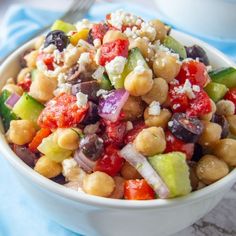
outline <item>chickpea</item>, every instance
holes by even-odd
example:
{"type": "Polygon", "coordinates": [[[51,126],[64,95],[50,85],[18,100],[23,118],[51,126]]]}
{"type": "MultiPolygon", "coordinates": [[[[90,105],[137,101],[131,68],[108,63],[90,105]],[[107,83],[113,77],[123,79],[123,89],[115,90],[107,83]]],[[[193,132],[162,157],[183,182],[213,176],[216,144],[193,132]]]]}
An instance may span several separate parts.
{"type": "Polygon", "coordinates": [[[62,173],[62,168],[61,164],[58,163],[51,160],[46,156],[41,156],[36,163],[35,167],[34,168],[35,171],[47,178],[52,178],[57,176],[62,173]]]}
{"type": "Polygon", "coordinates": [[[108,30],[104,36],[103,40],[103,44],[111,42],[119,39],[123,40],[127,40],[128,39],[127,36],[120,31],[118,30],[109,30],[109,32],[108,30]]]}
{"type": "Polygon", "coordinates": [[[216,111],[216,106],[214,101],[212,99],[211,101],[211,105],[212,111],[210,113],[203,115],[200,116],[200,119],[203,120],[210,121],[211,120],[213,115],[216,111]]]}
{"type": "Polygon", "coordinates": [[[165,149],[166,148],[166,144],[165,135],[163,129],[160,127],[152,127],[144,129],[137,135],[137,136],[134,141],[134,145],[138,152],[139,152],[146,156],[151,156],[162,153],[165,149]]]}
{"type": "Polygon", "coordinates": [[[57,136],[57,142],[58,146],[64,149],[71,150],[76,150],[79,146],[80,137],[79,136],[76,130],[72,128],[60,128],[62,129],[57,129],[55,137],[57,136]]]}
{"type": "Polygon", "coordinates": [[[154,50],[150,48],[148,44],[149,44],[148,41],[143,38],[139,38],[141,37],[134,39],[129,39],[130,45],[129,44],[129,49],[136,48],[138,48],[142,54],[144,58],[149,59],[147,60],[151,60],[154,56],[154,50]]]}
{"type": "Polygon", "coordinates": [[[231,115],[233,116],[229,116],[228,115],[227,120],[229,124],[229,129],[231,133],[231,134],[236,135],[236,115],[231,115]]]}
{"type": "Polygon", "coordinates": [[[123,111],[125,116],[124,119],[127,120],[135,120],[143,115],[144,105],[140,97],[129,96],[128,100],[127,101],[123,107],[122,111],[123,111]]]}
{"type": "Polygon", "coordinates": [[[115,182],[112,177],[105,173],[103,172],[97,171],[87,176],[86,176],[83,181],[83,188],[86,193],[93,195],[104,197],[109,197],[115,188],[115,182]]]}
{"type": "Polygon", "coordinates": [[[31,68],[25,67],[27,68],[23,68],[19,73],[17,77],[17,83],[24,81],[24,80],[26,77],[30,77],[30,74],[32,70],[31,68]]]}
{"type": "Polygon", "coordinates": [[[208,185],[215,182],[220,179],[227,175],[229,173],[229,169],[226,163],[215,156],[211,155],[204,155],[197,164],[196,171],[197,176],[199,179],[199,180],[208,185]]]}
{"type": "Polygon", "coordinates": [[[42,72],[38,71],[37,72],[34,79],[31,84],[29,94],[37,100],[41,102],[46,102],[52,98],[54,97],[53,93],[56,88],[57,84],[57,81],[52,78],[49,78],[45,76],[42,72]]]}
{"type": "Polygon", "coordinates": [[[156,20],[151,20],[150,23],[150,25],[154,27],[156,31],[156,40],[160,40],[162,43],[167,35],[168,29],[165,25],[164,23],[159,20],[155,19],[156,20]]]}
{"type": "Polygon", "coordinates": [[[150,91],[153,85],[152,72],[150,69],[147,69],[142,72],[138,73],[135,71],[130,72],[125,79],[124,86],[127,91],[133,96],[140,96],[144,95],[150,91]]]}
{"type": "Polygon", "coordinates": [[[75,47],[71,44],[70,43],[67,47],[66,52],[65,50],[64,58],[65,66],[68,68],[72,67],[75,63],[76,64],[79,59],[81,54],[87,51],[86,50],[84,47],[75,47]]]}
{"type": "MultiPolygon", "coordinates": [[[[152,42],[155,40],[156,36],[156,31],[155,27],[153,27],[149,22],[148,24],[148,30],[142,30],[142,29],[138,31],[138,35],[142,38],[146,38],[148,40],[152,42]]],[[[143,24],[146,25],[144,24],[146,23],[142,23],[141,28],[143,28],[142,26],[143,24]]]]}
{"type": "Polygon", "coordinates": [[[149,127],[154,126],[158,127],[162,127],[164,130],[167,126],[168,122],[170,119],[172,115],[170,111],[167,109],[162,109],[159,115],[150,115],[149,112],[149,108],[146,108],[144,114],[145,124],[149,127]]]}
{"type": "Polygon", "coordinates": [[[42,45],[43,45],[45,38],[44,36],[39,36],[36,40],[35,45],[34,46],[37,51],[42,45]]]}
{"type": "Polygon", "coordinates": [[[127,180],[132,179],[141,179],[142,177],[137,170],[138,169],[136,169],[131,165],[127,162],[126,161],[122,167],[121,172],[122,177],[127,180]]]}
{"type": "Polygon", "coordinates": [[[124,195],[124,180],[125,182],[124,178],[123,178],[119,176],[116,176],[113,178],[115,183],[115,188],[111,195],[110,194],[109,198],[118,199],[123,199],[124,195]]]}
{"type": "Polygon", "coordinates": [[[161,77],[165,79],[168,82],[172,81],[178,74],[180,70],[181,66],[178,59],[175,55],[169,54],[168,54],[165,52],[158,52],[158,55],[157,53],[156,58],[153,63],[153,67],[154,73],[157,77],[161,77]]]}
{"type": "Polygon", "coordinates": [[[10,125],[9,129],[6,134],[6,136],[9,142],[12,143],[19,145],[23,145],[28,143],[31,142],[36,133],[36,130],[32,121],[26,120],[13,120],[10,123],[10,125]]]}
{"type": "Polygon", "coordinates": [[[229,100],[219,100],[221,101],[217,102],[216,106],[217,110],[216,108],[216,113],[219,115],[223,115],[227,116],[234,115],[235,110],[235,106],[233,102],[229,100]]]}
{"type": "Polygon", "coordinates": [[[214,148],[213,152],[222,160],[226,162],[229,166],[236,166],[236,140],[228,138],[224,139],[222,139],[218,142],[214,148]]]}
{"type": "Polygon", "coordinates": [[[142,95],[142,100],[144,100],[147,104],[151,104],[154,101],[156,101],[162,104],[167,100],[168,92],[169,86],[168,88],[168,83],[162,78],[155,78],[153,81],[153,85],[151,90],[146,94],[143,97],[142,95]]]}
{"type": "Polygon", "coordinates": [[[30,54],[25,55],[24,60],[25,58],[26,62],[27,67],[32,68],[36,68],[36,63],[38,55],[38,50],[34,50],[29,53],[30,54]]]}
{"type": "Polygon", "coordinates": [[[15,93],[21,96],[23,94],[23,90],[20,86],[13,84],[6,84],[2,89],[2,91],[5,90],[9,91],[11,93],[15,93]]]}
{"type": "Polygon", "coordinates": [[[15,84],[15,81],[11,76],[8,80],[7,78],[6,84],[15,84]]]}
{"type": "Polygon", "coordinates": [[[214,145],[216,142],[220,140],[222,131],[222,127],[219,125],[218,124],[207,121],[202,121],[202,122],[204,126],[203,132],[198,141],[199,144],[206,147],[214,145]]]}
{"type": "Polygon", "coordinates": [[[191,184],[192,190],[197,190],[199,183],[199,181],[197,177],[196,171],[197,163],[193,162],[192,161],[189,165],[190,176],[189,176],[191,184]]]}

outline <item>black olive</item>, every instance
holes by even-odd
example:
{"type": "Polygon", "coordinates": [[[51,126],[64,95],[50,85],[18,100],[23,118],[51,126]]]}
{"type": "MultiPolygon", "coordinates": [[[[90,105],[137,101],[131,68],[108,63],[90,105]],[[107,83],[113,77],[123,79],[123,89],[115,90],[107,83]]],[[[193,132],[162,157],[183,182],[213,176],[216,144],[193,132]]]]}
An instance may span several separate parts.
{"type": "Polygon", "coordinates": [[[194,152],[192,157],[191,160],[192,161],[198,162],[204,154],[202,146],[200,144],[196,143],[194,147],[194,152]]]}
{"type": "Polygon", "coordinates": [[[102,139],[95,134],[88,134],[90,135],[86,135],[85,137],[81,139],[80,144],[80,149],[86,157],[93,161],[97,161],[102,154],[104,149],[104,143],[102,139]]]}
{"type": "Polygon", "coordinates": [[[221,138],[226,138],[229,134],[229,125],[227,119],[222,115],[220,115],[214,114],[211,120],[211,122],[219,124],[222,128],[221,138]]]}
{"type": "Polygon", "coordinates": [[[168,123],[168,127],[170,131],[171,131],[173,135],[187,143],[193,143],[197,142],[203,131],[203,125],[199,119],[194,117],[187,117],[185,113],[176,113],[172,116],[171,120],[172,121],[168,123]]]}
{"type": "Polygon", "coordinates": [[[67,183],[67,181],[66,181],[64,176],[61,174],[53,178],[51,178],[51,180],[59,184],[63,185],[67,183]]]}
{"type": "Polygon", "coordinates": [[[92,124],[96,123],[100,118],[98,114],[98,106],[94,103],[90,101],[89,104],[89,108],[81,124],[85,125],[92,124]]]}
{"type": "Polygon", "coordinates": [[[45,48],[49,46],[51,44],[55,45],[57,49],[61,52],[66,48],[69,43],[69,39],[67,35],[62,31],[58,30],[55,30],[48,33],[45,39],[44,46],[45,48]]]}
{"type": "Polygon", "coordinates": [[[192,45],[194,46],[186,47],[187,57],[190,58],[194,59],[199,58],[199,61],[203,63],[207,66],[209,65],[209,60],[207,55],[204,49],[197,45],[192,45]]]}

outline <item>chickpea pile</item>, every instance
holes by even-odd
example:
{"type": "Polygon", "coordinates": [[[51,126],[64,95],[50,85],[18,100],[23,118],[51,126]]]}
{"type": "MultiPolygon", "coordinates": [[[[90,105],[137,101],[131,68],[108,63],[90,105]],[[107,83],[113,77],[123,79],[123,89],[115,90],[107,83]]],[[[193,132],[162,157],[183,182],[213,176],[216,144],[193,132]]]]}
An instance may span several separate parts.
{"type": "MultiPolygon", "coordinates": [[[[147,168],[153,168],[158,176],[158,171],[150,163],[149,158],[163,158],[170,153],[182,153],[185,159],[181,164],[188,173],[187,177],[193,191],[222,179],[236,166],[236,126],[235,101],[227,94],[218,99],[206,92],[206,87],[212,82],[207,70],[209,63],[207,56],[197,51],[198,46],[185,47],[169,35],[171,30],[159,20],[144,21],[140,18],[128,13],[117,11],[108,16],[105,22],[84,24],[80,22],[76,26],[68,24],[60,26],[46,35],[38,38],[33,48],[25,52],[20,61],[21,69],[15,78],[10,78],[1,90],[0,111],[6,133],[6,139],[18,156],[39,174],[56,182],[60,179],[65,187],[96,196],[119,199],[146,200],[139,197],[144,195],[151,199],[155,198],[154,187],[149,181],[137,160],[133,162],[121,154],[123,148],[131,144],[147,168]],[[143,194],[137,193],[136,199],[133,195],[143,187],[147,193],[143,194]],[[11,106],[8,101],[14,96],[17,101],[11,106]],[[121,25],[113,20],[120,17],[121,25]],[[172,40],[173,45],[167,44],[168,40],[172,40]],[[138,185],[131,189],[134,182],[138,185]],[[192,56],[193,51],[197,54],[192,56]]],[[[173,171],[167,178],[171,179],[179,171],[174,169],[177,165],[174,161],[169,169],[173,171]]],[[[231,87],[225,92],[230,93],[231,87]]]]}

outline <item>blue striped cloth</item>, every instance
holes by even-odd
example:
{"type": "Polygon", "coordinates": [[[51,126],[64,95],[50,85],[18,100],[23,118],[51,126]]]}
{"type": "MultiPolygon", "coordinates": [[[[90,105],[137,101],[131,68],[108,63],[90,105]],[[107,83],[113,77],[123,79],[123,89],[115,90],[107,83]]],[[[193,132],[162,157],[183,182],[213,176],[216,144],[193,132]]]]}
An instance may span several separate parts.
{"type": "MultiPolygon", "coordinates": [[[[27,195],[19,184],[12,171],[4,159],[4,157],[0,157],[0,181],[1,185],[0,190],[0,198],[1,202],[0,207],[0,236],[74,236],[78,235],[58,225],[46,216],[39,212],[36,206],[37,203],[30,200],[27,195]]],[[[10,51],[20,45],[26,37],[30,37],[35,31],[52,22],[60,16],[61,12],[54,12],[38,9],[23,5],[13,5],[6,14],[1,28],[0,43],[0,58],[3,58],[10,51]]],[[[162,16],[157,12],[134,5],[125,3],[115,4],[100,4],[93,7],[86,17],[95,21],[103,19],[107,12],[110,12],[122,8],[141,16],[145,19],[155,18],[159,18],[163,20],[167,23],[173,25],[170,21],[162,16]]],[[[210,39],[202,38],[207,42],[223,51],[235,60],[236,60],[236,42],[222,41],[219,39],[210,39]]]]}

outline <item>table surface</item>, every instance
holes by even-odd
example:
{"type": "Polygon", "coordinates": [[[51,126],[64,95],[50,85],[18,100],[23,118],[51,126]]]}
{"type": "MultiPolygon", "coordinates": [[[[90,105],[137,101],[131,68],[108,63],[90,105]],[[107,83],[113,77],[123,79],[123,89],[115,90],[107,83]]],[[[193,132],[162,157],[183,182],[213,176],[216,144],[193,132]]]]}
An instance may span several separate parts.
{"type": "MultiPolygon", "coordinates": [[[[236,184],[232,189],[219,204],[218,206],[214,209],[207,215],[193,225],[172,236],[211,236],[209,235],[216,236],[236,236],[236,184]]],[[[0,15],[3,15],[10,3],[24,3],[26,2],[32,5],[43,7],[47,7],[47,1],[43,0],[39,1],[35,0],[0,0],[0,15]]],[[[155,7],[152,0],[147,1],[143,0],[135,0],[135,2],[140,4],[145,3],[145,7],[155,7]]],[[[65,5],[65,1],[68,5],[68,0],[59,0],[61,1],[54,0],[50,0],[56,2],[56,7],[59,9],[65,5]]],[[[1,23],[1,18],[0,19],[0,25],[1,23]]]]}

